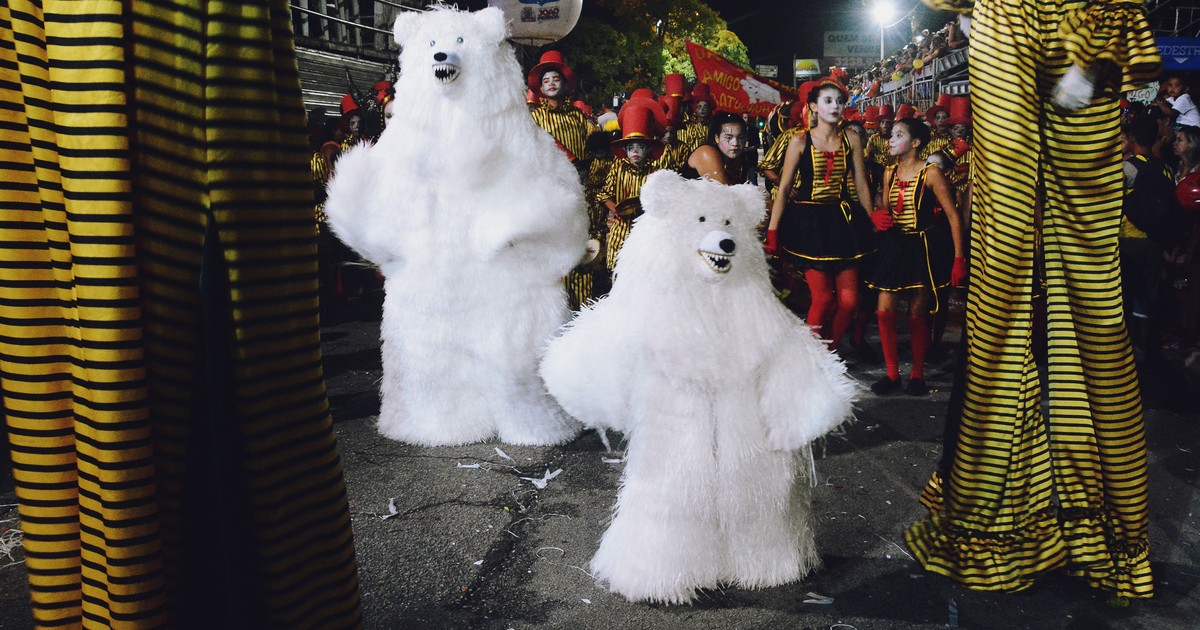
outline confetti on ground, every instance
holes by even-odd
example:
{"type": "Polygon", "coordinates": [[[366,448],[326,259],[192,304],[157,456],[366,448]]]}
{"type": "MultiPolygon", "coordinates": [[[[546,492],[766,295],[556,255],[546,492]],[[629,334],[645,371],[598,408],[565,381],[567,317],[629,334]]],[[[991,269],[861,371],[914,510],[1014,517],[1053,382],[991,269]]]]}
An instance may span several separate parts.
{"type": "Polygon", "coordinates": [[[471,464],[467,464],[457,463],[456,466],[458,468],[477,469],[481,468],[481,464],[477,463],[471,464]]]}
{"type": "Polygon", "coordinates": [[[606,464],[618,464],[623,463],[624,460],[620,458],[602,458],[602,462],[606,464]]]}
{"type": "Polygon", "coordinates": [[[808,592],[805,594],[806,598],[802,603],[807,603],[825,605],[829,605],[833,604],[834,600],[832,597],[825,596],[814,592],[808,592]]]}
{"type": "Polygon", "coordinates": [[[507,454],[501,449],[498,447],[494,447],[495,452],[503,459],[511,461],[515,463],[517,461],[507,454]]]}
{"type": "Polygon", "coordinates": [[[484,560],[478,560],[473,563],[475,566],[479,566],[483,564],[484,560]]]}
{"type": "Polygon", "coordinates": [[[389,498],[387,509],[388,509],[388,513],[381,516],[381,520],[386,520],[393,517],[397,516],[399,513],[398,509],[396,505],[395,498],[389,498]]]}
{"type": "Polygon", "coordinates": [[[547,469],[543,477],[541,478],[521,477],[522,480],[530,481],[536,488],[541,489],[546,488],[548,481],[558,476],[562,471],[562,469],[556,469],[555,471],[551,472],[547,469]]]}
{"type": "Polygon", "coordinates": [[[581,598],[581,602],[585,603],[586,604],[590,604],[592,603],[591,600],[585,598],[581,598]]]}

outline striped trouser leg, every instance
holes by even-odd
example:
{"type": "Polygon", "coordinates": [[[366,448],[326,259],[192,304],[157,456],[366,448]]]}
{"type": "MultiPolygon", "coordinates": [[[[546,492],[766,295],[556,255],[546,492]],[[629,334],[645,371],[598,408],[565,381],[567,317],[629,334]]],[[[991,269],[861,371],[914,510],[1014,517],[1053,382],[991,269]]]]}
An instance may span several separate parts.
{"type": "Polygon", "coordinates": [[[592,298],[593,280],[590,270],[577,268],[570,271],[564,278],[564,283],[568,298],[569,306],[572,311],[577,311],[592,298]]]}
{"type": "Polygon", "coordinates": [[[1020,590],[1041,572],[1063,565],[1092,583],[1127,597],[1149,597],[1151,588],[1147,551],[1145,448],[1138,388],[1123,324],[1116,245],[1121,193],[1118,110],[1112,97],[1097,97],[1089,107],[1072,114],[1056,113],[1047,96],[1069,67],[1056,31],[1065,7],[1028,0],[977,1],[972,32],[971,81],[976,130],[972,284],[969,295],[967,385],[955,458],[938,508],[907,532],[906,539],[926,568],[982,590],[1020,590]],[[1048,328],[1049,419],[1041,417],[1041,385],[1032,353],[1032,299],[1036,249],[1033,207],[1042,201],[1048,328]]]}

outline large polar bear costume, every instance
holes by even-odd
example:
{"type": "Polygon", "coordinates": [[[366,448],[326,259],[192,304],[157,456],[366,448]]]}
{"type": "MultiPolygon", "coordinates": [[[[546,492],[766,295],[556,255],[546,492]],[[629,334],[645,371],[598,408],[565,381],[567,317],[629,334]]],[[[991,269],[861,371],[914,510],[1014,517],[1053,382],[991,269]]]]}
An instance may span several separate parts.
{"type": "Polygon", "coordinates": [[[595,576],[629,599],[678,603],[691,601],[699,589],[727,584],[762,588],[799,579],[819,564],[810,521],[811,442],[850,418],[855,386],[836,357],[772,293],[765,257],[754,231],[765,211],[761,193],[752,184],[730,187],[707,180],[689,181],[664,170],[650,175],[640,193],[644,210],[619,254],[612,293],[581,313],[550,346],[541,366],[546,385],[566,411],[589,426],[623,431],[628,441],[627,462],[612,521],[591,564],[595,576]]]}
{"type": "Polygon", "coordinates": [[[573,438],[581,428],[548,397],[536,369],[544,346],[569,316],[562,278],[585,254],[587,235],[586,208],[579,177],[548,134],[534,124],[523,99],[524,80],[506,37],[506,24],[501,10],[492,8],[473,13],[446,9],[398,14],[394,36],[402,48],[393,117],[376,145],[353,148],[338,160],[325,207],[333,230],[344,242],[380,268],[386,280],[381,330],[383,366],[379,431],[391,438],[424,445],[454,445],[498,438],[515,444],[557,444],[573,438]]]}

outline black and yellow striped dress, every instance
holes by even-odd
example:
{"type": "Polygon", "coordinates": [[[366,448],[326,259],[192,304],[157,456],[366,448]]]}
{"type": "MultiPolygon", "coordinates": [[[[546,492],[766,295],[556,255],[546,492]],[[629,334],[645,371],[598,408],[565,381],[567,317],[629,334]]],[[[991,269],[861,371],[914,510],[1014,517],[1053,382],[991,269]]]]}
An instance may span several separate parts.
{"type": "Polygon", "coordinates": [[[588,120],[584,113],[568,102],[556,106],[544,99],[530,106],[530,113],[537,125],[548,132],[569,154],[570,159],[575,163],[586,161],[588,157],[586,146],[587,138],[590,132],[588,120]]]}
{"type": "Polygon", "coordinates": [[[346,492],[324,386],[317,320],[316,236],[309,155],[287,2],[244,3],[10,1],[0,6],[0,389],[10,442],[35,623],[40,627],[214,627],[317,628],[358,626],[360,607],[346,492]]]}
{"type": "MultiPolygon", "coordinates": [[[[605,183],[598,197],[600,202],[611,201],[618,205],[628,200],[635,199],[640,195],[640,190],[648,175],[655,170],[652,166],[636,166],[623,159],[616,159],[609,171],[605,183]]],[[[620,217],[609,229],[605,245],[606,265],[610,271],[615,268],[617,254],[629,234],[634,216],[620,217]]]]}
{"type": "Polygon", "coordinates": [[[674,141],[666,145],[662,154],[654,163],[654,170],[660,170],[664,169],[673,171],[679,174],[684,169],[691,154],[695,150],[690,145],[684,142],[677,137],[674,141]]]}
{"type": "MultiPolygon", "coordinates": [[[[765,151],[757,166],[758,173],[765,175],[768,170],[778,173],[782,170],[788,144],[797,133],[806,129],[801,126],[793,126],[779,134],[772,145],[765,151]]],[[[799,178],[794,178],[793,189],[799,189],[802,184],[799,178]]],[[[777,193],[777,187],[771,187],[771,201],[777,193]]]]}
{"type": "Polygon", "coordinates": [[[967,311],[967,360],[961,420],[948,469],[934,476],[922,497],[931,514],[906,531],[906,541],[924,567],[980,590],[1022,590],[1043,572],[1061,567],[1091,584],[1125,598],[1151,597],[1153,588],[1149,561],[1146,452],[1139,386],[1123,320],[1117,240],[1121,211],[1122,177],[1117,95],[1156,76],[1160,60],[1139,2],[1047,2],[1036,0],[981,0],[973,5],[970,72],[975,127],[971,279],[967,311]],[[1073,114],[1060,111],[1051,102],[1052,89],[1073,63],[1111,62],[1114,74],[1101,77],[1091,104],[1073,114]],[[1047,308],[1047,382],[1041,382],[1032,349],[1035,269],[1043,265],[1047,308]],[[1041,256],[1037,255],[1033,207],[1043,203],[1041,256]],[[1042,418],[1042,389],[1049,394],[1049,417],[1042,418]]]}
{"type": "Polygon", "coordinates": [[[835,271],[854,265],[874,249],[873,227],[863,207],[851,201],[847,188],[852,173],[850,140],[842,130],[839,134],[839,150],[830,152],[815,150],[807,140],[793,180],[799,182],[796,200],[787,203],[778,228],[779,247],[799,268],[835,271]]]}
{"type": "Polygon", "coordinates": [[[913,179],[905,181],[895,179],[896,167],[889,169],[884,178],[889,185],[887,196],[894,225],[880,237],[871,272],[866,284],[874,290],[897,292],[925,287],[932,291],[949,285],[954,251],[949,222],[935,217],[935,211],[938,201],[933,190],[926,187],[926,175],[930,165],[926,164],[913,179]]]}
{"type": "Polygon", "coordinates": [[[694,150],[708,141],[708,137],[710,125],[710,121],[704,121],[690,116],[688,122],[681,131],[678,138],[688,147],[687,152],[690,155],[694,150]]]}

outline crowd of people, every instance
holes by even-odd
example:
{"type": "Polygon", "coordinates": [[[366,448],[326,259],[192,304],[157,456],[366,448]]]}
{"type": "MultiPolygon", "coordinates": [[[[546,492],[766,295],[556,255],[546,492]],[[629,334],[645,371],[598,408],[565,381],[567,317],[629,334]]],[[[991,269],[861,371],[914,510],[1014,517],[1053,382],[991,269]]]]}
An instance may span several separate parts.
{"type": "Polygon", "coordinates": [[[952,20],[940,29],[931,33],[927,28],[913,36],[910,42],[888,57],[872,65],[854,76],[850,84],[852,97],[873,98],[878,96],[883,85],[889,82],[900,80],[914,72],[920,71],[938,59],[954,51],[962,49],[967,45],[967,37],[961,29],[957,20],[952,20]]]}

